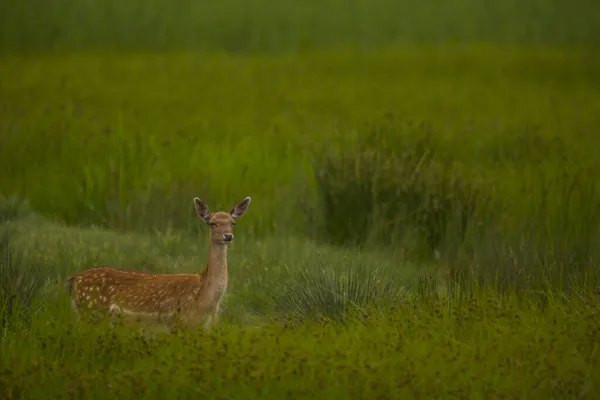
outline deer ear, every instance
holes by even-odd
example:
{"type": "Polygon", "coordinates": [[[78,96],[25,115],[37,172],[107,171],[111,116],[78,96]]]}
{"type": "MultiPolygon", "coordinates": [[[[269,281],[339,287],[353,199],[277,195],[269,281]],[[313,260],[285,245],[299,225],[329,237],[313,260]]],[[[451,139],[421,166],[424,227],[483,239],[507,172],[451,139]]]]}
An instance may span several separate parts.
{"type": "Polygon", "coordinates": [[[251,201],[251,197],[246,197],[245,199],[241,201],[237,204],[234,207],[230,212],[230,215],[235,219],[242,217],[247,210],[249,205],[251,201]]]}
{"type": "Polygon", "coordinates": [[[210,216],[208,206],[202,200],[197,197],[195,198],[194,199],[194,204],[197,215],[208,224],[210,216]]]}

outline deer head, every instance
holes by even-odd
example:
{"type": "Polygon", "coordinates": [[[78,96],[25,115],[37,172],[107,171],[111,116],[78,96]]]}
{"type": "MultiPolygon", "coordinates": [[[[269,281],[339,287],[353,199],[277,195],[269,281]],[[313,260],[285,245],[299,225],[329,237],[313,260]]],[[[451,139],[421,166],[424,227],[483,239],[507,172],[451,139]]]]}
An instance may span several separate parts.
{"type": "Polygon", "coordinates": [[[200,199],[196,197],[194,200],[195,209],[197,214],[204,222],[210,226],[211,232],[210,234],[211,242],[218,245],[226,245],[232,242],[234,237],[233,232],[233,228],[236,224],[235,220],[241,218],[247,210],[251,200],[249,196],[235,205],[229,213],[225,212],[218,212],[210,213],[207,205],[200,199]]]}

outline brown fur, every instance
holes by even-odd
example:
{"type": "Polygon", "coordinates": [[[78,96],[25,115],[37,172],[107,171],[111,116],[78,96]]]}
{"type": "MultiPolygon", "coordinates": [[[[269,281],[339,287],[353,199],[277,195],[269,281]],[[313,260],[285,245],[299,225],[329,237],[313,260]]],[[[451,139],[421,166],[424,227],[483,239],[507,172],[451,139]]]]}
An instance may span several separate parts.
{"type": "Polygon", "coordinates": [[[227,246],[233,239],[232,229],[235,224],[234,219],[240,218],[245,212],[251,199],[247,197],[228,213],[222,212],[208,213],[208,207],[199,199],[194,200],[197,213],[211,228],[208,265],[198,274],[156,274],[126,270],[105,266],[95,267],[73,275],[67,280],[67,287],[75,313],[98,312],[121,316],[127,319],[152,324],[164,324],[170,326],[177,322],[182,322],[186,325],[195,325],[202,322],[206,328],[215,323],[218,316],[220,303],[227,287],[228,276],[227,271],[227,246]]]}

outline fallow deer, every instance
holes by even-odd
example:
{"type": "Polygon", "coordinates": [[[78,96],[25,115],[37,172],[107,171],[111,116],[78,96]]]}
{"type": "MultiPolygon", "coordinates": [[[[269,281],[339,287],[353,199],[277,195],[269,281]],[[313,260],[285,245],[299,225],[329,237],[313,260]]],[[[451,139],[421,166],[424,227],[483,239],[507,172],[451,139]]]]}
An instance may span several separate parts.
{"type": "Polygon", "coordinates": [[[114,316],[121,316],[126,322],[137,321],[147,325],[161,326],[172,330],[177,323],[192,327],[202,323],[205,330],[217,323],[220,304],[227,287],[228,280],[227,257],[228,246],[234,238],[232,231],[236,220],[243,216],[252,200],[248,197],[236,204],[230,212],[209,212],[208,206],[198,198],[194,198],[194,204],[197,215],[210,227],[210,239],[208,265],[198,274],[157,274],[125,270],[106,266],[95,267],[71,276],[68,280],[68,289],[74,311],[78,315],[84,312],[99,312],[114,316]]]}

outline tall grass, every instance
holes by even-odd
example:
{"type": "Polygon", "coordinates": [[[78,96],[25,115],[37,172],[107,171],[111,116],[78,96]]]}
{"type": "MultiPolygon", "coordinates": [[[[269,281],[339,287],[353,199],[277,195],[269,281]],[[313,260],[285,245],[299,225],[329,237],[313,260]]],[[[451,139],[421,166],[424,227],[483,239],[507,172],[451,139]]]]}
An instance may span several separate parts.
{"type": "Polygon", "coordinates": [[[0,325],[3,332],[10,327],[14,329],[10,324],[16,321],[27,323],[33,314],[40,311],[46,299],[43,290],[52,273],[47,262],[40,258],[26,254],[23,250],[12,246],[11,239],[14,233],[10,226],[6,227],[3,226],[0,232],[0,274],[2,278],[0,282],[0,325]]]}
{"type": "Polygon", "coordinates": [[[307,398],[356,396],[401,397],[598,397],[598,249],[600,227],[597,148],[599,60],[595,52],[481,47],[392,48],[373,51],[312,53],[278,56],[80,54],[67,56],[10,56],[0,61],[0,96],[0,228],[10,233],[0,247],[0,303],[4,328],[0,343],[0,387],[3,398],[76,397],[235,397],[307,398]],[[67,275],[98,264],[155,272],[199,272],[207,257],[206,228],[193,214],[191,198],[199,195],[214,210],[226,209],[249,194],[254,199],[250,211],[238,225],[230,254],[230,281],[220,326],[212,333],[193,332],[149,339],[130,331],[76,323],[63,287],[67,275]]]}
{"type": "Polygon", "coordinates": [[[124,231],[179,231],[197,233],[190,199],[199,195],[214,209],[226,208],[249,194],[256,200],[245,223],[252,235],[298,235],[340,246],[396,246],[412,261],[442,261],[457,284],[493,282],[498,289],[568,288],[573,282],[596,280],[598,224],[598,163],[594,151],[599,101],[597,94],[598,56],[578,50],[559,54],[547,49],[531,53],[518,50],[475,47],[451,49],[389,49],[380,51],[261,57],[138,56],[9,57],[0,65],[5,74],[19,77],[3,84],[2,130],[0,166],[7,172],[0,182],[0,191],[28,199],[33,208],[72,224],[101,226],[124,231]]]}
{"type": "MultiPolygon", "coordinates": [[[[469,166],[438,152],[439,144],[428,136],[404,138],[395,147],[386,139],[378,139],[381,132],[377,132],[374,139],[367,138],[352,151],[335,154],[325,153],[315,168],[319,192],[322,196],[322,237],[336,243],[360,244],[366,241],[391,244],[413,250],[413,256],[441,257],[455,283],[463,284],[472,279],[482,285],[492,282],[500,290],[545,290],[551,288],[565,290],[572,286],[580,288],[583,282],[598,282],[598,242],[600,231],[600,194],[597,183],[599,165],[595,162],[585,163],[569,154],[566,143],[557,139],[524,140],[510,149],[513,154],[528,154],[527,162],[502,163],[502,169],[485,169],[469,170],[469,166]],[[559,140],[559,145],[539,159],[535,155],[545,143],[559,140]],[[372,144],[379,143],[379,152],[372,144]]],[[[382,137],[401,137],[388,129],[382,137]]],[[[488,160],[483,159],[478,165],[483,166],[488,160]]]]}
{"type": "MultiPolygon", "coordinates": [[[[389,147],[399,149],[395,136],[420,138],[430,129],[439,155],[432,163],[461,162],[464,169],[501,169],[501,157],[513,157],[515,163],[527,164],[530,157],[544,157],[541,148],[519,142],[530,125],[541,125],[541,138],[570,137],[568,146],[575,158],[590,159],[598,113],[597,72],[600,64],[594,55],[572,52],[563,57],[547,50],[538,53],[484,48],[450,50],[393,49],[364,53],[340,52],[329,55],[266,57],[122,56],[86,56],[5,59],[1,65],[2,75],[16,77],[2,84],[0,167],[4,170],[0,190],[6,194],[17,193],[28,199],[33,207],[72,223],[90,223],[118,228],[187,227],[191,210],[189,198],[200,194],[213,207],[228,207],[230,202],[248,195],[260,198],[248,223],[258,232],[272,232],[276,229],[305,229],[314,207],[311,199],[316,185],[313,168],[321,168],[314,159],[323,147],[337,146],[334,137],[344,137],[345,151],[362,143],[354,138],[369,134],[373,125],[387,124],[389,147]],[[301,208],[288,200],[309,196],[301,208]],[[297,211],[304,210],[305,218],[296,218],[297,211]],[[395,122],[386,122],[388,114],[396,118],[395,122]]],[[[377,151],[388,144],[384,141],[371,147],[377,151]]]]}
{"type": "Polygon", "coordinates": [[[153,259],[152,270],[167,272],[197,271],[207,255],[206,236],[201,239],[175,234],[168,240],[162,235],[120,234],[110,231],[62,227],[46,221],[14,220],[13,249],[31,257],[33,251],[48,262],[52,290],[42,308],[25,322],[20,314],[11,318],[11,326],[0,339],[0,392],[4,398],[32,399],[61,396],[101,397],[196,398],[199,393],[211,398],[303,398],[350,397],[358,392],[388,398],[424,396],[443,397],[454,394],[469,398],[505,396],[527,397],[570,396],[594,399],[598,392],[598,296],[563,297],[548,296],[543,305],[531,292],[519,296],[499,296],[497,292],[483,288],[469,299],[431,291],[431,284],[417,279],[420,267],[405,262],[383,249],[378,252],[342,250],[308,241],[251,238],[240,220],[236,241],[230,251],[230,285],[224,306],[224,319],[215,331],[149,337],[123,327],[109,330],[102,324],[92,325],[76,322],[64,290],[64,276],[99,261],[142,269],[141,260],[153,259]]]}
{"type": "Polygon", "coordinates": [[[233,0],[215,1],[159,0],[149,1],[133,0],[126,2],[115,0],[62,0],[53,2],[9,0],[0,4],[0,52],[77,51],[95,49],[157,51],[188,50],[223,50],[229,52],[284,52],[345,45],[365,47],[394,43],[435,43],[482,42],[592,46],[598,44],[600,12],[597,2],[590,0],[555,1],[551,3],[539,0],[516,1],[496,0],[484,2],[469,0],[441,2],[432,0],[413,1],[383,0],[355,0],[350,2],[337,0],[297,1],[256,0],[252,2],[233,0]]]}

